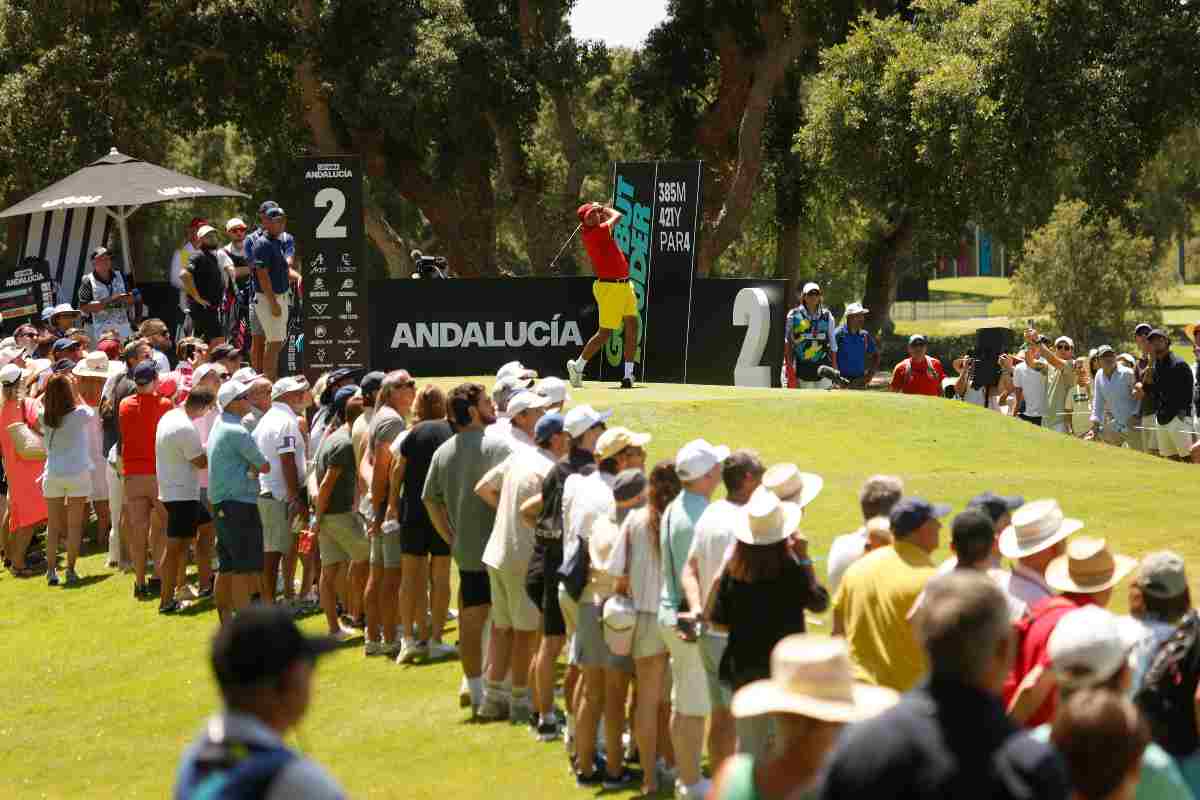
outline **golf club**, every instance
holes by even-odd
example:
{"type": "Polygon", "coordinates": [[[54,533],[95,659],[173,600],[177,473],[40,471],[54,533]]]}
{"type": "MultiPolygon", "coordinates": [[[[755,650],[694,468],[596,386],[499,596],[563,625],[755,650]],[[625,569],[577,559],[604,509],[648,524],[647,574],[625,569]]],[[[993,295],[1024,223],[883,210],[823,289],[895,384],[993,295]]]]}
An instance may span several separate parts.
{"type": "Polygon", "coordinates": [[[582,227],[582,222],[577,225],[568,238],[563,244],[558,253],[551,263],[549,268],[551,272],[553,272],[559,259],[573,239],[582,227]]]}

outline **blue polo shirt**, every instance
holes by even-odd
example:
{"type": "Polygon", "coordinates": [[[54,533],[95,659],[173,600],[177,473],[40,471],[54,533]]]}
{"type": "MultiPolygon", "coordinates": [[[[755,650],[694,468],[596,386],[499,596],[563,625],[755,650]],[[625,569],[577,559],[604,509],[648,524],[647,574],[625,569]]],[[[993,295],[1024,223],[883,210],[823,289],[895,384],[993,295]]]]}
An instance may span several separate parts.
{"type": "Polygon", "coordinates": [[[289,287],[288,257],[293,257],[295,249],[294,238],[286,232],[281,233],[279,237],[272,238],[264,231],[259,229],[245,239],[245,252],[247,260],[252,268],[256,292],[263,293],[256,269],[260,267],[268,269],[272,288],[275,294],[284,294],[289,287]]]}
{"type": "Polygon", "coordinates": [[[837,328],[834,335],[837,343],[838,364],[839,370],[845,378],[850,379],[864,377],[866,370],[866,355],[875,353],[877,349],[875,341],[871,335],[864,330],[853,334],[844,323],[837,328]]]}
{"type": "Polygon", "coordinates": [[[259,493],[258,470],[268,462],[237,415],[222,412],[211,430],[207,445],[209,480],[208,497],[213,505],[227,501],[232,501],[255,504],[259,493]]]}

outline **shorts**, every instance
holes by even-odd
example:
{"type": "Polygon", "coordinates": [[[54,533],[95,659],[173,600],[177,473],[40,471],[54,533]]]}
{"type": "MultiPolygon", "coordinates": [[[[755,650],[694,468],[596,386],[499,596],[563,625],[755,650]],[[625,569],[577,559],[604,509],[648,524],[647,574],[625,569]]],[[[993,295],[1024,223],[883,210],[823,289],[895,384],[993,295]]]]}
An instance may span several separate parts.
{"type": "Polygon", "coordinates": [[[449,545],[436,531],[431,525],[403,526],[398,536],[400,552],[404,555],[413,556],[428,556],[447,557],[451,555],[449,545]]]}
{"type": "Polygon", "coordinates": [[[168,538],[177,539],[192,539],[196,534],[199,526],[210,523],[212,519],[207,509],[198,500],[188,500],[184,501],[163,501],[167,514],[167,523],[166,534],[168,538]]]}
{"type": "Polygon", "coordinates": [[[660,634],[670,654],[671,659],[671,675],[673,683],[672,700],[674,709],[677,713],[689,716],[707,717],[711,712],[712,708],[711,698],[706,681],[699,680],[705,669],[698,642],[685,642],[677,635],[675,627],[660,624],[660,634]]]}
{"type": "Polygon", "coordinates": [[[719,674],[720,663],[729,641],[727,636],[714,636],[709,633],[701,637],[699,641],[701,658],[703,662],[706,679],[707,688],[712,708],[717,709],[729,708],[732,698],[732,686],[721,681],[719,674]]]}
{"type": "Polygon", "coordinates": [[[156,475],[125,475],[124,480],[124,497],[126,501],[139,500],[145,500],[153,505],[158,502],[158,488],[156,475]]]}
{"type": "Polygon", "coordinates": [[[1175,456],[1185,458],[1190,457],[1190,450],[1194,440],[1194,426],[1191,417],[1177,417],[1165,425],[1158,425],[1153,432],[1159,453],[1164,457],[1175,456]]]}
{"type": "Polygon", "coordinates": [[[319,543],[322,565],[332,565],[348,562],[365,562],[370,556],[370,544],[355,515],[351,512],[336,514],[327,514],[322,518],[319,536],[319,543]]]}
{"type": "Polygon", "coordinates": [[[491,618],[493,626],[524,632],[534,632],[540,628],[540,615],[537,609],[525,591],[523,577],[488,567],[487,572],[489,580],[492,603],[491,618]]]}
{"type": "Polygon", "coordinates": [[[92,486],[91,499],[93,503],[100,502],[109,502],[108,469],[105,461],[102,459],[94,463],[98,465],[91,474],[92,482],[92,486]]]}
{"type": "Polygon", "coordinates": [[[461,605],[462,609],[491,605],[490,587],[487,572],[483,570],[475,571],[459,570],[460,584],[461,605]]]}
{"type": "MultiPolygon", "coordinates": [[[[259,330],[267,342],[283,343],[287,337],[288,322],[290,303],[290,292],[275,295],[280,308],[280,316],[274,316],[271,312],[266,295],[259,293],[255,294],[255,301],[251,311],[252,327],[256,319],[259,330]]],[[[257,336],[257,331],[251,330],[257,336]]]]}
{"type": "Polygon", "coordinates": [[[189,311],[193,327],[193,336],[201,339],[207,343],[214,338],[223,338],[225,333],[220,323],[219,313],[215,307],[205,308],[198,306],[193,306],[189,311]]]}
{"type": "Polygon", "coordinates": [[[381,567],[385,569],[395,569],[401,567],[401,558],[403,554],[403,542],[401,532],[396,531],[391,533],[382,532],[378,535],[370,538],[369,547],[369,559],[372,566],[381,567]]]}
{"type": "Polygon", "coordinates": [[[1138,449],[1144,452],[1158,452],[1158,440],[1156,430],[1158,426],[1156,415],[1152,413],[1141,417],[1141,424],[1140,437],[1141,447],[1138,449]]]}
{"type": "Polygon", "coordinates": [[[601,606],[594,603],[581,603],[578,607],[578,624],[574,640],[575,663],[582,667],[610,669],[630,674],[635,671],[632,656],[619,656],[612,653],[604,637],[601,606]]]}
{"type": "Polygon", "coordinates": [[[598,304],[599,314],[599,328],[609,330],[616,330],[621,328],[624,318],[638,316],[638,306],[636,294],[632,284],[627,280],[619,282],[611,282],[596,280],[593,285],[593,294],[598,304]]]}
{"type": "Polygon", "coordinates": [[[260,519],[258,505],[234,501],[226,501],[215,505],[216,548],[218,563],[218,572],[225,574],[249,574],[262,572],[264,565],[263,530],[260,519]]]}
{"type": "Polygon", "coordinates": [[[261,523],[264,552],[289,553],[296,542],[296,538],[292,530],[286,501],[277,500],[270,496],[260,496],[257,502],[261,523]]]}
{"type": "Polygon", "coordinates": [[[70,498],[81,498],[90,499],[93,491],[92,476],[90,472],[82,472],[77,474],[64,476],[44,476],[42,483],[43,495],[47,499],[70,498]]]}
{"type": "Polygon", "coordinates": [[[537,539],[525,585],[527,595],[542,614],[542,632],[544,636],[566,637],[566,628],[558,596],[559,585],[557,571],[561,563],[562,550],[560,542],[547,542],[537,539]]]}
{"type": "Polygon", "coordinates": [[[632,655],[634,659],[650,658],[661,655],[667,652],[666,644],[663,640],[656,614],[648,612],[638,612],[635,627],[632,655]]]}

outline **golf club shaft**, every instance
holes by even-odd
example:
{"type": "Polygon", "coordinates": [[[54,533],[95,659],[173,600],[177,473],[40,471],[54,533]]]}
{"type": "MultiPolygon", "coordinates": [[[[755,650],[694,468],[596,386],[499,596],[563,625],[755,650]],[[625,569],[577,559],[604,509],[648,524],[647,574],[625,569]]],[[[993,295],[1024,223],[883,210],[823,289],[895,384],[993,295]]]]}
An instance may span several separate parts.
{"type": "Polygon", "coordinates": [[[579,223],[567,239],[563,244],[555,258],[550,265],[551,272],[559,259],[581,228],[583,223],[579,223]]]}

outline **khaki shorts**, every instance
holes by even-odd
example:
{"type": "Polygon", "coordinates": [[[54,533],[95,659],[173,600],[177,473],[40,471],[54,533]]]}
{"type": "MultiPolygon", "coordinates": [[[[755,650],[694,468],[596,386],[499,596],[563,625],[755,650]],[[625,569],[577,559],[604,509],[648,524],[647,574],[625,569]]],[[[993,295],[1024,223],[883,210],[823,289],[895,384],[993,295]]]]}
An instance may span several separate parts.
{"type": "Polygon", "coordinates": [[[370,538],[370,562],[372,566],[381,567],[385,569],[398,569],[401,565],[401,559],[404,554],[402,547],[402,535],[400,531],[389,533],[382,532],[378,535],[370,538]]]}
{"type": "Polygon", "coordinates": [[[362,562],[368,559],[370,551],[369,543],[354,513],[348,513],[325,515],[321,521],[319,540],[322,565],[331,565],[348,562],[362,562]]]}
{"type": "Polygon", "coordinates": [[[638,611],[637,615],[632,652],[633,659],[643,659],[665,654],[667,650],[655,613],[638,611]]]}
{"type": "Polygon", "coordinates": [[[526,592],[524,575],[514,575],[487,566],[492,600],[491,618],[493,626],[524,632],[530,632],[538,630],[541,624],[541,616],[526,592]]]}
{"type": "Polygon", "coordinates": [[[671,656],[671,675],[673,683],[672,700],[675,711],[686,716],[706,717],[712,712],[712,704],[708,685],[705,675],[705,668],[700,646],[697,642],[685,642],[679,638],[674,627],[660,624],[660,634],[671,656]]]}
{"type": "Polygon", "coordinates": [[[621,282],[610,282],[598,280],[593,284],[593,294],[598,304],[599,327],[608,330],[617,330],[622,327],[624,318],[638,316],[637,297],[632,284],[628,280],[621,282]]]}
{"type": "Polygon", "coordinates": [[[266,295],[258,292],[255,296],[255,313],[259,325],[267,342],[282,342],[286,340],[290,305],[290,292],[275,295],[280,308],[280,316],[273,315],[266,295]]]}
{"type": "Polygon", "coordinates": [[[1153,432],[1156,438],[1158,451],[1163,457],[1175,456],[1189,459],[1195,431],[1193,420],[1189,417],[1177,417],[1165,425],[1159,425],[1153,432]]]}
{"type": "Polygon", "coordinates": [[[93,490],[92,474],[88,472],[82,472],[73,475],[59,476],[44,476],[42,485],[44,497],[48,499],[75,498],[91,498],[93,490]]]}
{"type": "Polygon", "coordinates": [[[293,532],[288,514],[287,502],[274,499],[273,497],[259,496],[257,503],[262,523],[263,533],[264,552],[289,553],[296,542],[296,537],[293,532]]]}
{"type": "Polygon", "coordinates": [[[701,655],[704,666],[708,691],[712,707],[723,709],[729,707],[732,697],[732,687],[722,682],[719,677],[719,669],[722,658],[728,645],[728,637],[705,634],[699,640],[701,655]]]}

